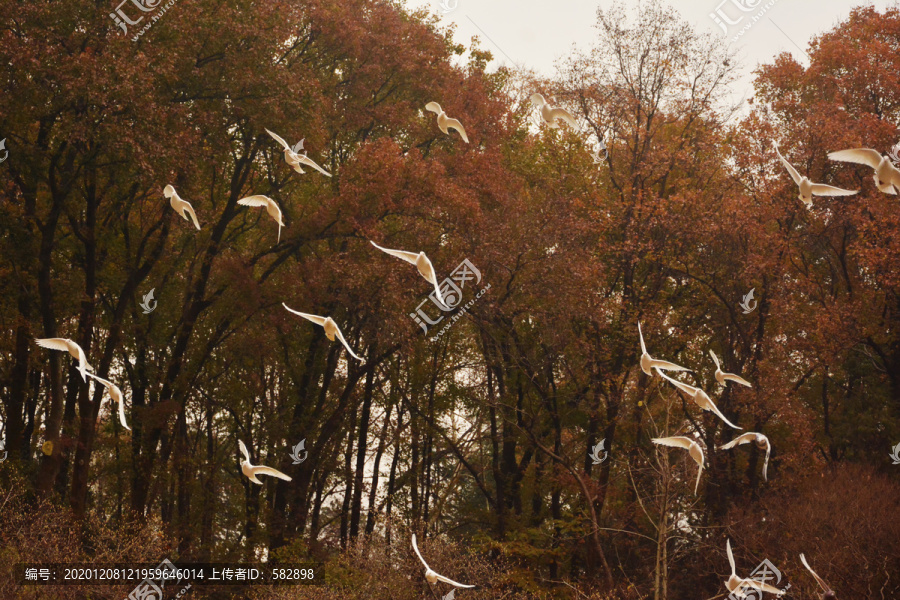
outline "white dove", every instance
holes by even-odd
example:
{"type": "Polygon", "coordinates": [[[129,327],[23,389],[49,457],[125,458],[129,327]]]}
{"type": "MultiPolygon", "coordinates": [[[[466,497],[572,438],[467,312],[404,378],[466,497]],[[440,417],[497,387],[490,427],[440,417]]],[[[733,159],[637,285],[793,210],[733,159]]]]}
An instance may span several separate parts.
{"type": "Polygon", "coordinates": [[[654,359],[648,354],[642,334],[640,322],[638,323],[640,342],[642,353],[640,364],[641,368],[646,375],[652,376],[651,369],[675,371],[691,371],[686,368],[667,361],[654,359]]]}
{"type": "Polygon", "coordinates": [[[437,122],[440,130],[445,134],[449,134],[449,129],[454,129],[458,132],[465,143],[469,143],[469,141],[465,130],[461,123],[456,119],[450,118],[437,102],[429,102],[425,107],[426,110],[437,114],[437,122]]]}
{"type": "Polygon", "coordinates": [[[716,381],[724,386],[728,380],[749,387],[753,387],[749,382],[737,375],[730,373],[722,372],[719,361],[712,349],[710,353],[717,368],[715,374],[716,381]]]}
{"type": "Polygon", "coordinates": [[[731,574],[728,580],[725,582],[726,588],[736,596],[740,598],[749,597],[745,590],[747,588],[751,588],[780,596],[784,594],[782,590],[763,582],[748,578],[744,579],[737,577],[736,572],[736,566],[730,544],[730,540],[727,540],[727,553],[731,568],[731,574]]]}
{"type": "Polygon", "coordinates": [[[186,220],[188,220],[188,216],[189,214],[197,230],[201,229],[195,212],[191,204],[181,198],[177,193],[172,185],[166,185],[164,189],[164,196],[170,199],[170,204],[174,210],[186,220]]]}
{"type": "Polygon", "coordinates": [[[283,222],[282,214],[281,210],[274,200],[264,195],[255,195],[238,200],[238,204],[251,207],[258,207],[262,206],[266,208],[267,213],[275,220],[279,227],[278,232],[278,242],[280,242],[280,234],[281,228],[285,226],[283,222]]]}
{"type": "MultiPolygon", "coordinates": [[[[331,177],[332,175],[326,171],[306,155],[306,153],[300,154],[290,147],[285,140],[270,130],[266,129],[267,133],[283,147],[286,162],[294,168],[297,172],[301,174],[305,173],[302,169],[300,165],[305,165],[314,169],[326,176],[331,177]]],[[[302,139],[298,146],[302,148],[302,139]]]]}
{"type": "Polygon", "coordinates": [[[792,178],[799,188],[799,198],[808,206],[812,206],[813,195],[822,196],[848,196],[857,194],[859,191],[852,191],[830,186],[825,184],[813,183],[807,176],[801,176],[797,170],[782,156],[777,145],[774,142],[773,145],[779,158],[786,168],[792,178]]]}
{"type": "Polygon", "coordinates": [[[561,120],[565,122],[574,129],[577,129],[577,123],[571,113],[565,109],[560,107],[554,107],[547,103],[544,97],[539,93],[535,93],[530,97],[530,101],[533,106],[541,110],[541,115],[543,120],[549,127],[554,129],[559,127],[558,121],[561,120]]]}
{"type": "Polygon", "coordinates": [[[656,438],[650,440],[655,444],[678,448],[687,449],[692,459],[697,463],[699,467],[697,480],[695,486],[695,493],[696,495],[704,464],[704,455],[702,447],[695,441],[690,438],[682,436],[674,436],[676,437],[656,438]]]}
{"type": "Polygon", "coordinates": [[[823,589],[824,593],[819,595],[820,600],[836,600],[836,596],[834,592],[823,579],[814,572],[805,558],[804,554],[801,553],[800,556],[802,563],[813,576],[817,582],[819,586],[823,589]]]}
{"type": "Polygon", "coordinates": [[[290,312],[306,319],[318,325],[323,326],[327,338],[331,341],[335,341],[336,336],[347,350],[349,354],[358,360],[363,361],[363,359],[356,355],[351,349],[334,320],[330,317],[324,317],[301,312],[291,309],[283,302],[283,306],[290,312]]]}
{"type": "Polygon", "coordinates": [[[887,156],[883,156],[876,150],[865,148],[852,149],[834,152],[828,154],[829,159],[836,161],[848,162],[866,165],[875,170],[874,179],[879,190],[885,193],[895,195],[900,194],[900,171],[887,156]]]}
{"type": "Polygon", "coordinates": [[[251,464],[249,452],[243,442],[239,439],[239,445],[240,449],[245,459],[240,463],[241,467],[242,473],[249,478],[251,482],[261,485],[264,483],[257,478],[257,475],[269,475],[287,481],[292,481],[291,477],[271,467],[251,464]]]}
{"type": "Polygon", "coordinates": [[[719,447],[719,449],[727,450],[733,448],[737,445],[749,443],[756,443],[760,449],[765,449],[766,453],[763,470],[763,478],[767,482],[767,468],[771,451],[771,445],[769,439],[765,435],[754,432],[749,432],[739,436],[730,442],[719,447]]]}
{"type": "Polygon", "coordinates": [[[36,343],[40,346],[49,349],[68,352],[73,357],[79,360],[79,365],[78,369],[84,381],[86,382],[86,370],[94,370],[86,359],[85,353],[79,345],[70,339],[62,338],[47,338],[45,339],[35,339],[36,343]]]}
{"type": "Polygon", "coordinates": [[[412,545],[418,557],[425,567],[426,568],[425,579],[431,584],[441,581],[460,588],[472,588],[476,586],[472,585],[467,585],[456,582],[433,571],[423,558],[417,546],[416,539],[416,535],[412,533],[412,545]]]}
{"type": "Polygon", "coordinates": [[[674,385],[681,391],[687,394],[700,408],[714,413],[729,426],[735,429],[742,429],[729,421],[719,410],[705,391],[697,387],[689,385],[671,378],[666,375],[661,371],[657,369],[659,374],[674,385]]]}
{"type": "Polygon", "coordinates": [[[371,244],[383,252],[401,259],[416,266],[423,277],[434,286],[435,293],[440,303],[446,306],[441,293],[435,270],[429,258],[422,252],[416,253],[399,250],[387,249],[376,244],[370,240],[371,244]]]}
{"type": "Polygon", "coordinates": [[[124,428],[130,431],[132,430],[128,425],[126,419],[124,403],[124,397],[122,391],[116,385],[109,381],[92,374],[88,372],[88,375],[103,385],[108,392],[112,400],[118,404],[118,413],[120,422],[124,428]]]}

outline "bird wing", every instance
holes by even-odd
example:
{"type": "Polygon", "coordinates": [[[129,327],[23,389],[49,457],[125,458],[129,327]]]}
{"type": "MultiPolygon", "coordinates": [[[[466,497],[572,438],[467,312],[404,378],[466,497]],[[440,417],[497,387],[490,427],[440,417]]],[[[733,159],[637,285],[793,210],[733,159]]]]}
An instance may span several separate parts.
{"type": "MultiPolygon", "coordinates": [[[[651,361],[652,367],[657,368],[657,372],[665,379],[669,381],[682,391],[693,396],[700,389],[669,377],[662,372],[656,363],[661,362],[665,363],[667,361],[660,361],[654,360],[651,361]]],[[[677,368],[684,370],[683,368],[679,367],[677,368]]],[[[666,364],[672,364],[671,362],[666,364]]]]}
{"type": "Polygon", "coordinates": [[[460,121],[456,119],[448,118],[445,123],[445,128],[449,129],[450,128],[455,129],[460,135],[464,142],[469,143],[469,141],[465,130],[460,121]]]}
{"type": "Polygon", "coordinates": [[[191,204],[186,201],[182,201],[182,208],[181,206],[182,215],[187,221],[187,216],[183,213],[187,213],[190,215],[191,219],[197,230],[200,230],[201,228],[199,223],[195,212],[191,204]]]}
{"type": "Polygon", "coordinates": [[[749,579],[742,579],[741,584],[746,587],[750,587],[769,593],[777,595],[783,595],[784,592],[780,589],[769,584],[748,578],[749,579]]]}
{"type": "Polygon", "coordinates": [[[866,165],[874,169],[878,167],[882,160],[881,154],[873,149],[863,148],[858,148],[832,152],[827,155],[830,160],[860,164],[866,165]]]}
{"type": "Polygon", "coordinates": [[[124,398],[118,402],[118,411],[120,422],[125,429],[131,431],[131,429],[127,423],[124,404],[124,398]]]}
{"type": "Polygon", "coordinates": [[[805,557],[801,552],[800,557],[802,562],[807,569],[813,576],[816,580],[818,584],[822,587],[824,591],[828,592],[832,591],[826,583],[809,565],[805,557]]]}
{"type": "Polygon", "coordinates": [[[382,251],[386,253],[401,259],[414,265],[418,264],[417,263],[418,254],[410,252],[399,250],[388,249],[380,246],[371,241],[370,242],[371,244],[382,251]]]}
{"type": "Polygon", "coordinates": [[[266,466],[260,466],[251,466],[251,470],[254,476],[262,474],[272,476],[286,481],[290,481],[293,479],[291,477],[281,472],[276,469],[266,466]]]}
{"type": "Polygon", "coordinates": [[[290,146],[289,146],[285,140],[273,132],[267,129],[265,129],[267,133],[287,150],[291,150],[290,146]]]}
{"type": "Polygon", "coordinates": [[[781,154],[777,144],[773,144],[773,145],[780,160],[783,164],[791,176],[796,185],[800,185],[802,178],[798,172],[781,154]]]}
{"type": "Polygon", "coordinates": [[[297,315],[302,317],[320,326],[324,326],[326,319],[325,317],[304,313],[291,309],[285,304],[283,302],[283,306],[290,312],[297,315]]]}
{"type": "Polygon", "coordinates": [[[416,539],[416,535],[412,533],[412,545],[415,552],[420,560],[426,568],[428,570],[430,570],[430,567],[424,559],[421,554],[417,546],[416,539]]]}
{"type": "Polygon", "coordinates": [[[730,539],[727,539],[726,546],[728,559],[731,567],[731,571],[732,575],[736,575],[736,566],[732,551],[730,544],[730,539]]]}
{"type": "Polygon", "coordinates": [[[743,429],[735,425],[729,421],[717,407],[710,397],[706,396],[704,405],[701,407],[712,412],[718,416],[722,420],[731,427],[735,429],[743,429]]]}
{"type": "Polygon", "coordinates": [[[448,306],[444,300],[440,289],[441,288],[435,277],[434,285],[435,293],[438,300],[443,306],[448,306]]]}
{"type": "Polygon", "coordinates": [[[764,465],[763,472],[764,481],[767,481],[767,468],[771,451],[771,444],[766,436],[762,436],[766,442],[766,456],[764,461],[764,465]]]}
{"type": "Polygon", "coordinates": [[[723,378],[748,387],[752,387],[752,384],[739,376],[731,373],[723,373],[723,378]]]}
{"type": "Polygon", "coordinates": [[[430,102],[426,104],[425,109],[436,114],[440,115],[441,112],[443,112],[441,107],[438,103],[434,102],[430,102]]]}
{"type": "Polygon", "coordinates": [[[642,336],[642,334],[640,322],[638,322],[639,333],[641,349],[642,349],[642,354],[647,354],[647,352],[645,344],[644,339],[642,336]]]}
{"type": "Polygon", "coordinates": [[[49,349],[69,352],[69,345],[67,344],[71,341],[64,338],[55,338],[37,339],[36,337],[35,341],[40,346],[49,349]]]}
{"type": "Polygon", "coordinates": [[[355,354],[345,339],[339,327],[335,326],[335,330],[338,338],[345,347],[350,354],[350,355],[359,360],[364,362],[362,358],[355,354]]]}
{"type": "Polygon", "coordinates": [[[87,373],[88,376],[96,380],[102,384],[107,390],[111,390],[112,387],[114,387],[114,384],[107,380],[97,376],[91,373],[87,373]]]}
{"type": "Polygon", "coordinates": [[[557,107],[550,110],[552,120],[560,119],[570,125],[573,129],[577,129],[577,123],[571,113],[563,108],[557,107]]]}
{"type": "Polygon", "coordinates": [[[660,373],[660,370],[679,371],[690,371],[690,369],[681,366],[668,361],[657,359],[651,359],[650,368],[656,368],[660,373]]]}
{"type": "Polygon", "coordinates": [[[742,444],[749,443],[755,440],[756,434],[752,432],[748,432],[739,436],[731,441],[719,447],[719,449],[729,449],[733,448],[738,445],[742,444]]]}
{"type": "Polygon", "coordinates": [[[688,437],[680,436],[673,436],[675,437],[657,438],[650,439],[653,443],[666,446],[686,449],[690,449],[695,442],[688,437]]]}
{"type": "Polygon", "coordinates": [[[240,440],[239,441],[239,448],[248,464],[250,460],[250,456],[248,451],[244,443],[240,440]]]}
{"type": "Polygon", "coordinates": [[[326,176],[331,177],[333,176],[321,167],[314,161],[305,155],[299,155],[299,161],[304,164],[311,167],[326,176]]]}
{"type": "Polygon", "coordinates": [[[439,574],[435,573],[435,575],[438,580],[460,588],[471,588],[476,587],[473,585],[468,585],[459,583],[439,574]]]}
{"type": "Polygon", "coordinates": [[[721,370],[721,367],[719,361],[717,357],[712,349],[710,349],[710,353],[714,362],[716,366],[717,370],[721,370]]]}
{"type": "Polygon", "coordinates": [[[812,194],[819,196],[827,196],[831,197],[838,196],[849,196],[857,194],[858,191],[847,190],[824,184],[814,183],[812,186],[812,194]]]}
{"type": "Polygon", "coordinates": [[[248,197],[244,198],[237,201],[238,204],[245,206],[257,207],[262,206],[267,206],[274,201],[266,196],[262,195],[255,195],[248,197]]]}

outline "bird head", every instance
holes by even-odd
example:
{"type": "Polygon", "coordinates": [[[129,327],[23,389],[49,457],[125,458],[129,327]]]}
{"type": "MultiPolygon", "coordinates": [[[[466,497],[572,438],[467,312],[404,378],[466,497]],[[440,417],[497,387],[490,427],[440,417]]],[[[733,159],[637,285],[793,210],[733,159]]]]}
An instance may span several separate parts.
{"type": "Polygon", "coordinates": [[[530,100],[531,104],[539,108],[543,106],[546,102],[543,96],[539,93],[535,93],[531,95],[530,100]]]}
{"type": "Polygon", "coordinates": [[[175,194],[175,190],[173,186],[171,185],[166,185],[164,189],[164,196],[168,198],[170,198],[175,194]]]}

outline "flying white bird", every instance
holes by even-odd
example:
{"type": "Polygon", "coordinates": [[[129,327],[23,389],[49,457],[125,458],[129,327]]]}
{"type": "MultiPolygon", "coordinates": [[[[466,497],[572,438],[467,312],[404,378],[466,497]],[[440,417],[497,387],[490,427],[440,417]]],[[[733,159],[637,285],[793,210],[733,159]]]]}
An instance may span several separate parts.
{"type": "Polygon", "coordinates": [[[717,368],[715,374],[716,381],[724,386],[728,380],[749,387],[753,387],[749,382],[737,375],[730,373],[722,372],[719,361],[712,349],[710,353],[717,368]]]}
{"type": "Polygon", "coordinates": [[[646,375],[652,376],[651,369],[675,371],[691,371],[686,368],[667,361],[654,359],[648,354],[642,334],[640,322],[638,323],[640,342],[642,353],[640,364],[641,368],[646,375]]]}
{"type": "Polygon", "coordinates": [[[335,341],[336,336],[347,350],[349,354],[358,360],[363,361],[363,359],[354,353],[348,344],[334,320],[330,317],[325,317],[304,313],[291,309],[283,302],[283,306],[290,312],[306,319],[318,325],[323,326],[327,338],[331,341],[335,341]]]}
{"type": "Polygon", "coordinates": [[[461,123],[456,119],[450,118],[437,102],[429,102],[425,107],[426,110],[437,114],[437,123],[441,131],[445,134],[449,134],[448,130],[452,128],[458,132],[465,143],[470,143],[465,130],[461,123]]]}
{"type": "Polygon", "coordinates": [[[195,212],[191,204],[180,197],[177,193],[172,185],[165,185],[164,192],[165,197],[169,198],[171,207],[186,220],[189,220],[188,216],[189,214],[197,230],[201,229],[195,212]]]}
{"type": "Polygon", "coordinates": [[[657,369],[659,374],[674,385],[681,391],[688,395],[701,409],[712,412],[728,425],[735,429],[742,429],[729,421],[720,411],[705,391],[697,387],[689,385],[671,378],[666,375],[661,371],[657,369]]]}
{"type": "Polygon", "coordinates": [[[808,206],[812,206],[813,195],[820,196],[848,196],[857,194],[859,191],[852,191],[830,186],[825,184],[813,183],[807,176],[801,176],[797,170],[782,156],[777,145],[774,142],[773,145],[779,158],[786,168],[792,178],[799,188],[799,198],[808,206]]]}
{"type": "Polygon", "coordinates": [[[760,449],[765,449],[766,453],[763,470],[763,478],[767,482],[767,468],[770,456],[771,446],[769,439],[765,435],[754,432],[749,432],[739,436],[730,442],[719,447],[719,449],[727,450],[733,448],[737,445],[749,443],[756,443],[760,449]]]}
{"type": "Polygon", "coordinates": [[[240,449],[245,459],[240,463],[241,467],[242,473],[249,478],[251,482],[261,485],[264,483],[257,478],[257,475],[269,475],[287,481],[292,481],[291,477],[273,468],[260,465],[252,465],[250,462],[250,456],[248,451],[243,442],[239,439],[239,445],[240,449]]]}
{"type": "Polygon", "coordinates": [[[877,186],[880,191],[893,195],[900,194],[900,170],[890,161],[888,156],[883,156],[874,149],[858,148],[829,153],[828,157],[832,160],[867,165],[875,170],[874,177],[877,186]]]}
{"type": "Polygon", "coordinates": [[[380,250],[388,254],[396,257],[416,266],[423,277],[434,286],[435,293],[440,303],[446,306],[444,301],[433,265],[424,252],[415,253],[399,250],[387,249],[376,244],[370,240],[371,244],[380,250]]]}
{"type": "Polygon", "coordinates": [[[36,343],[40,346],[48,349],[68,352],[73,357],[79,361],[78,369],[84,381],[86,382],[86,370],[94,370],[86,359],[85,353],[79,345],[70,339],[62,338],[48,338],[44,339],[35,339],[36,343]]]}
{"type": "Polygon", "coordinates": [[[274,200],[264,195],[255,195],[238,200],[238,204],[251,207],[265,207],[267,212],[275,221],[278,225],[278,242],[280,242],[280,234],[281,228],[285,226],[283,222],[282,214],[281,210],[274,200]]]}
{"type": "Polygon", "coordinates": [[[533,106],[540,109],[543,121],[551,128],[558,128],[560,119],[565,122],[574,129],[577,129],[577,123],[571,113],[565,109],[560,107],[554,107],[547,103],[544,97],[539,93],[535,93],[530,97],[530,101],[533,106]]]}
{"type": "Polygon", "coordinates": [[[815,573],[806,560],[804,554],[800,554],[800,557],[803,564],[816,580],[819,586],[823,589],[824,593],[819,595],[820,600],[836,600],[836,596],[834,592],[822,578],[815,573]]]}
{"type": "Polygon", "coordinates": [[[682,436],[674,436],[676,437],[656,438],[650,440],[655,444],[678,448],[687,449],[692,459],[697,463],[699,467],[697,480],[695,486],[695,493],[696,495],[704,464],[704,455],[702,447],[695,441],[690,438],[682,436]]]}
{"type": "Polygon", "coordinates": [[[126,419],[124,403],[124,397],[122,391],[114,384],[109,381],[89,373],[87,375],[99,382],[105,387],[111,398],[114,401],[118,404],[118,414],[120,422],[125,429],[131,431],[131,429],[128,425],[126,419]]]}
{"type": "Polygon", "coordinates": [[[303,140],[293,148],[287,144],[285,140],[270,130],[266,129],[267,133],[283,147],[286,162],[294,168],[294,170],[301,174],[305,173],[300,165],[304,165],[314,169],[326,176],[331,177],[332,175],[326,171],[306,155],[306,153],[301,154],[296,151],[302,148],[303,140]]]}
{"type": "Polygon", "coordinates": [[[736,566],[730,544],[730,540],[727,540],[727,553],[731,568],[731,574],[729,578],[725,583],[727,589],[737,597],[744,598],[750,596],[744,591],[748,588],[752,588],[764,592],[775,594],[779,596],[783,595],[784,591],[766,583],[747,578],[743,579],[736,576],[736,566]]]}
{"type": "Polygon", "coordinates": [[[412,544],[416,554],[425,567],[426,568],[425,579],[431,584],[441,581],[460,588],[472,588],[476,586],[472,585],[467,585],[456,582],[433,571],[423,558],[417,546],[416,539],[416,535],[412,533],[412,544]]]}

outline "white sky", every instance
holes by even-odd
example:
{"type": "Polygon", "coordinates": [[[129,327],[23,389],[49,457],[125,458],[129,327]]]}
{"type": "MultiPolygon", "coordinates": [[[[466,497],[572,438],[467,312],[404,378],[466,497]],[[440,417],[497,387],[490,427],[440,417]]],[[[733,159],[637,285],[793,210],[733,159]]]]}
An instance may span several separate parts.
{"type": "MultiPolygon", "coordinates": [[[[595,35],[596,9],[613,5],[610,0],[405,0],[411,8],[427,7],[432,12],[441,16],[444,23],[456,23],[455,40],[467,45],[472,36],[478,35],[483,47],[491,51],[497,65],[515,63],[534,70],[545,77],[555,74],[554,61],[569,55],[574,47],[586,50],[592,46],[595,35]],[[454,8],[445,14],[441,4],[454,8]]],[[[785,51],[790,52],[801,64],[808,65],[808,59],[795,43],[804,50],[813,36],[831,29],[848,15],[853,6],[872,5],[882,11],[888,6],[897,6],[897,0],[775,0],[774,4],[743,35],[735,45],[742,65],[742,76],[734,91],[738,97],[752,94],[751,73],[757,64],[770,61],[775,56],[785,51]]],[[[714,32],[730,39],[772,0],[665,0],[697,29],[714,32]],[[719,7],[733,21],[744,15],[740,23],[730,27],[728,37],[709,15],[719,7]],[[755,7],[748,12],[740,12],[738,4],[755,7]]],[[[637,0],[632,0],[627,6],[637,6],[637,0]]]]}

